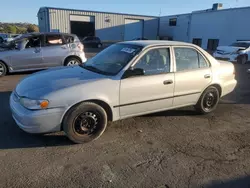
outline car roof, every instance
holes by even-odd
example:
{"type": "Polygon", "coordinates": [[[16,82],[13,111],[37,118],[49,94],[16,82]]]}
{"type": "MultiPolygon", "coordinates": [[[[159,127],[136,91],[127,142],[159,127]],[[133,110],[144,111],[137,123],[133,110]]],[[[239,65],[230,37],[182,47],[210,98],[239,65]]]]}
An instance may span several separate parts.
{"type": "Polygon", "coordinates": [[[175,41],[159,40],[135,40],[137,41],[133,41],[119,42],[122,44],[128,44],[141,46],[145,47],[154,46],[160,46],[164,45],[173,46],[194,46],[193,44],[184,42],[175,41]]]}

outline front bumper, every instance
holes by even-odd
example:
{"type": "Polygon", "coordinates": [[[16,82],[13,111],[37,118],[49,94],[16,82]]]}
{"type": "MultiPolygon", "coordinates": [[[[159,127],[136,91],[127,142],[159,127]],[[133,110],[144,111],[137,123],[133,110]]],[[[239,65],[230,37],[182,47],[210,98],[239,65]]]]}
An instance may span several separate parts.
{"type": "Polygon", "coordinates": [[[237,62],[237,60],[238,54],[220,54],[216,52],[214,54],[213,52],[213,57],[217,58],[216,59],[229,61],[232,62],[237,62]]]}
{"type": "Polygon", "coordinates": [[[45,133],[56,132],[61,130],[61,123],[65,110],[64,108],[57,108],[42,110],[29,110],[23,107],[20,103],[15,101],[13,95],[14,95],[12,92],[10,99],[10,106],[12,113],[13,118],[19,127],[26,132],[31,133],[45,133]]]}

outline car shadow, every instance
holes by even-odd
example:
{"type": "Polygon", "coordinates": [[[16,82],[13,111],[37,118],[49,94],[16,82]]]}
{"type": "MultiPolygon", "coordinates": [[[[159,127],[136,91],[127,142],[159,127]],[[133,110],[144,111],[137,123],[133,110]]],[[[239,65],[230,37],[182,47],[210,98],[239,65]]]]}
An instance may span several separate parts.
{"type": "Polygon", "coordinates": [[[1,92],[0,95],[0,131],[0,150],[3,149],[29,148],[38,147],[43,147],[60,146],[71,145],[73,144],[65,135],[61,133],[42,135],[33,134],[29,134],[21,130],[16,124],[12,117],[11,112],[9,105],[9,99],[11,92],[1,92]]]}
{"type": "Polygon", "coordinates": [[[204,188],[249,188],[250,186],[250,176],[243,176],[245,177],[241,177],[234,179],[233,179],[226,181],[215,181],[210,183],[206,185],[201,186],[204,188]]]}

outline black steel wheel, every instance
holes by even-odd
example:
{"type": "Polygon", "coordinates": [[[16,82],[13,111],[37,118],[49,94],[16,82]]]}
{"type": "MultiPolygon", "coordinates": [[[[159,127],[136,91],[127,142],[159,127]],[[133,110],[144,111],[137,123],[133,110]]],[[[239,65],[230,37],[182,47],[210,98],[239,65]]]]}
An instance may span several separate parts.
{"type": "Polygon", "coordinates": [[[90,102],[84,102],[69,110],[66,114],[63,121],[63,129],[69,139],[75,143],[84,143],[89,142],[98,138],[102,135],[106,128],[107,124],[107,115],[105,110],[100,106],[94,103],[90,102]]]}
{"type": "Polygon", "coordinates": [[[215,110],[218,104],[220,99],[220,95],[218,89],[216,87],[212,86],[210,86],[204,91],[195,107],[197,111],[203,114],[209,113],[215,110]]]}

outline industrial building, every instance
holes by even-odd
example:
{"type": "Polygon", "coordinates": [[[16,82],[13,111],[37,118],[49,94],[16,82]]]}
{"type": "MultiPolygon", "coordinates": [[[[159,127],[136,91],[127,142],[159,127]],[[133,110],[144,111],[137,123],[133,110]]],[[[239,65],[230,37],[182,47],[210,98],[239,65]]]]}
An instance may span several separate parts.
{"type": "Polygon", "coordinates": [[[159,34],[162,38],[171,40],[182,41],[193,43],[198,45],[205,49],[209,50],[214,51],[218,45],[228,45],[236,41],[249,40],[250,42],[250,25],[247,20],[250,16],[250,7],[223,9],[222,4],[213,4],[213,8],[205,10],[191,12],[193,13],[175,15],[160,17],[160,25],[159,34]]]}
{"type": "Polygon", "coordinates": [[[38,15],[38,19],[39,27],[41,32],[55,32],[72,33],[78,35],[79,37],[92,36],[96,36],[105,41],[117,41],[130,40],[135,38],[144,37],[150,39],[156,39],[158,32],[158,17],[137,15],[114,13],[100,12],[77,10],[66,9],[47,7],[43,7],[39,9],[38,15]]]}
{"type": "Polygon", "coordinates": [[[211,9],[196,11],[186,14],[179,14],[175,15],[158,17],[137,15],[114,13],[64,9],[59,8],[41,7],[38,13],[38,19],[40,31],[45,32],[52,31],[77,34],[79,37],[92,36],[96,36],[105,41],[118,41],[129,40],[142,37],[150,39],[161,39],[181,41],[193,43],[211,51],[215,50],[218,45],[228,45],[236,41],[243,40],[250,40],[250,26],[247,20],[250,15],[250,7],[223,9],[223,5],[219,3],[215,3],[211,9]]]}

